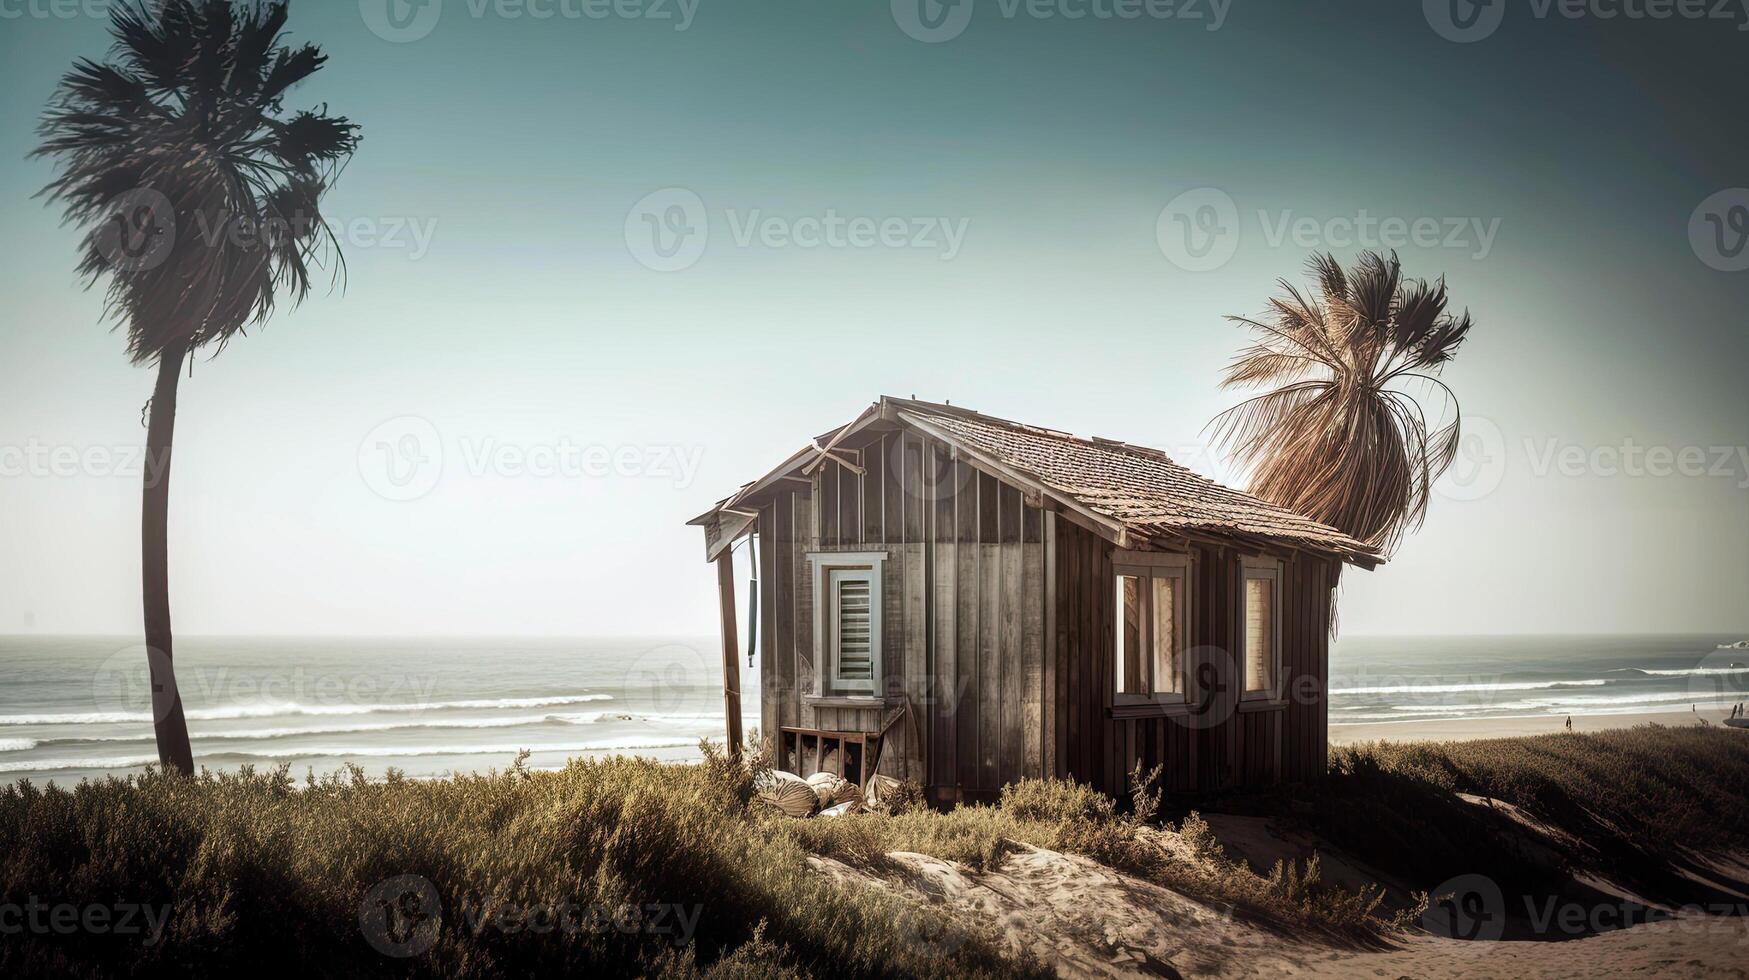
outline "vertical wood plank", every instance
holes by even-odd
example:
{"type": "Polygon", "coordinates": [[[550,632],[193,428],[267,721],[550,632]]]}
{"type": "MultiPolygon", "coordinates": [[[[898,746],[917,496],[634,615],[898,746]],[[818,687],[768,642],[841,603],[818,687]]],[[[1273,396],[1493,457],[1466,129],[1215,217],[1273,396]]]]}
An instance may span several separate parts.
{"type": "Polygon", "coordinates": [[[840,545],[839,524],[839,478],[840,468],[828,462],[816,471],[816,482],[819,488],[821,540],[822,546],[830,548],[836,547],[840,545]]]}
{"type": "Polygon", "coordinates": [[[1045,592],[1044,644],[1045,650],[1044,703],[1042,707],[1043,742],[1043,773],[1049,777],[1061,777],[1062,733],[1061,710],[1064,706],[1060,667],[1063,643],[1061,631],[1063,620],[1058,607],[1061,594],[1058,581],[1056,513],[1048,513],[1044,515],[1042,574],[1045,592]]]}
{"type": "Polygon", "coordinates": [[[866,548],[885,544],[883,498],[885,487],[885,457],[880,451],[880,442],[873,442],[866,446],[862,454],[865,474],[859,482],[861,489],[861,498],[858,509],[861,519],[861,541],[866,548]]]}
{"type": "MultiPolygon", "coordinates": [[[[904,682],[897,689],[908,693],[913,689],[912,678],[923,678],[928,672],[926,661],[927,647],[926,588],[924,572],[924,544],[908,543],[902,546],[905,585],[904,592],[905,605],[904,614],[905,635],[904,682]]],[[[907,755],[913,767],[913,775],[920,780],[926,779],[927,745],[913,744],[927,733],[929,718],[913,716],[913,722],[904,726],[907,755]]]]}
{"type": "Polygon", "coordinates": [[[786,706],[783,713],[785,724],[806,728],[811,720],[802,715],[802,691],[812,689],[815,652],[813,642],[813,586],[805,553],[818,549],[815,495],[798,493],[793,497],[794,515],[791,523],[799,540],[790,552],[792,594],[795,598],[791,627],[794,643],[786,655],[785,688],[781,693],[786,706]]]}
{"type": "Polygon", "coordinates": [[[1001,565],[1000,579],[1001,613],[1000,653],[1002,668],[1003,723],[1002,728],[1001,782],[1005,784],[1022,778],[1025,774],[1026,750],[1026,674],[1022,623],[1023,591],[1023,564],[1020,544],[1016,541],[1000,545],[1001,565]]]}
{"type": "Polygon", "coordinates": [[[959,786],[970,788],[977,786],[979,758],[978,740],[979,736],[978,694],[982,684],[978,652],[978,578],[976,521],[977,499],[974,479],[969,467],[956,461],[956,480],[972,492],[956,494],[955,597],[955,638],[956,688],[953,694],[957,705],[955,716],[955,770],[959,786]]]}

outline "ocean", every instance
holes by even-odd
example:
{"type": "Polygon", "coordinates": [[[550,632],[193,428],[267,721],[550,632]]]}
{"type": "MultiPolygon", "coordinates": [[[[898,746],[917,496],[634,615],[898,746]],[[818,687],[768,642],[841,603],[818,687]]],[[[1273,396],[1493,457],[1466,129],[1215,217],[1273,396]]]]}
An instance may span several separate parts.
{"type": "MultiPolygon", "coordinates": [[[[351,762],[378,776],[392,768],[416,778],[505,767],[525,748],[532,768],[557,768],[569,757],[631,753],[672,760],[696,758],[700,738],[723,738],[720,649],[715,638],[495,639],[268,638],[178,637],[177,670],[198,765],[221,769],[289,763],[295,776],[333,772],[351,762]]],[[[1332,649],[1330,720],[1334,724],[1548,715],[1662,712],[1677,722],[1700,705],[1717,713],[1749,697],[1749,650],[1717,650],[1734,636],[1549,637],[1341,637],[1332,649]]],[[[0,783],[27,779],[66,783],[110,773],[138,772],[155,757],[144,647],[124,637],[0,637],[0,783]]],[[[759,675],[743,661],[744,726],[757,726],[759,675]]]]}
{"type": "Polygon", "coordinates": [[[1367,723],[1532,716],[1712,712],[1712,721],[1739,701],[1749,700],[1749,649],[1719,649],[1743,636],[1645,635],[1640,636],[1540,636],[1362,637],[1339,639],[1331,650],[1330,724],[1367,723]]]}
{"type": "MultiPolygon", "coordinates": [[[[558,768],[571,756],[631,753],[666,759],[696,758],[700,737],[724,737],[720,647],[714,638],[492,639],[273,638],[177,637],[176,666],[197,765],[221,769],[289,763],[299,779],[310,769],[321,775],[355,762],[374,776],[393,768],[413,777],[506,768],[522,748],[530,750],[529,767],[558,768]]],[[[156,759],[144,647],[124,637],[0,637],[0,783],[27,778],[61,783],[108,773],[137,772],[156,759]]],[[[745,698],[747,725],[758,724],[757,697],[745,698]]],[[[757,675],[743,672],[744,690],[757,694],[757,675]]]]}

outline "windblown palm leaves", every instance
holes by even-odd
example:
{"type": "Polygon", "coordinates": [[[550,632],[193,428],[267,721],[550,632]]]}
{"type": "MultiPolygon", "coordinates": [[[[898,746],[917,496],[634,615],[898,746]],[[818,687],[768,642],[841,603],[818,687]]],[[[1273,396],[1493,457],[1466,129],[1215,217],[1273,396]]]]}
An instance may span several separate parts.
{"type": "Polygon", "coordinates": [[[146,0],[112,7],[113,60],[79,60],[64,78],[40,126],[38,155],[55,158],[58,172],[44,192],[63,205],[67,221],[87,228],[79,270],[93,284],[106,276],[110,311],[126,327],[131,358],[139,363],[225,341],[271,313],[279,297],[302,300],[323,254],[339,254],[318,206],[321,194],[357,144],[356,126],[319,110],[287,112],[282,103],[289,89],[321,68],[326,58],[313,45],[283,46],[286,3],[233,3],[226,0],[146,0]]]}
{"type": "Polygon", "coordinates": [[[1216,440],[1232,447],[1238,462],[1252,469],[1251,493],[1338,528],[1388,554],[1424,518],[1433,482],[1453,463],[1459,444],[1460,414],[1455,395],[1436,376],[1472,328],[1469,313],[1449,314],[1445,283],[1404,279],[1398,259],[1366,251],[1348,272],[1329,254],[1313,256],[1308,266],[1316,295],[1307,295],[1284,280],[1263,318],[1228,317],[1255,332],[1255,344],[1239,354],[1224,378],[1224,386],[1270,389],[1222,413],[1214,422],[1216,440]],[[1439,414],[1429,413],[1429,402],[1438,402],[1439,414]]]}

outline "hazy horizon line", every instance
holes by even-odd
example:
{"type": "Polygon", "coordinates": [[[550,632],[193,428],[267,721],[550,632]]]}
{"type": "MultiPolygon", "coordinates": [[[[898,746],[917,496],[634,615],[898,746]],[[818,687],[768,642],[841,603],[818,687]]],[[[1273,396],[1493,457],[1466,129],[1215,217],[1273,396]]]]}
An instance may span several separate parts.
{"type": "MultiPolygon", "coordinates": [[[[677,632],[614,633],[351,633],[329,632],[289,633],[278,632],[256,633],[190,633],[177,633],[178,639],[354,639],[403,640],[598,640],[672,638],[719,640],[721,634],[677,632]]],[[[1742,634],[1749,639],[1749,625],[1736,629],[1692,630],[1649,630],[1598,632],[1550,630],[1501,632],[1367,632],[1339,633],[1332,639],[1465,638],[1512,638],[1548,636],[1601,638],[1622,637],[1705,637],[1742,634]]],[[[0,639],[76,638],[127,639],[137,635],[132,633],[94,632],[43,632],[0,632],[0,639]]]]}

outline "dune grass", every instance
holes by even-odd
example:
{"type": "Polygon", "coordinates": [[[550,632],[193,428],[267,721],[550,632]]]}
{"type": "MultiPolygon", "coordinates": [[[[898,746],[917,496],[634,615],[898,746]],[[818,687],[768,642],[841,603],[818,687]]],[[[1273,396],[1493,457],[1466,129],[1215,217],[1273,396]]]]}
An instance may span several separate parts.
{"type": "Polygon", "coordinates": [[[1749,741],[1741,733],[1682,728],[1457,743],[1379,744],[1333,750],[1329,775],[1318,783],[1204,805],[1245,808],[1300,825],[1404,885],[1410,897],[1383,908],[1379,888],[1351,891],[1320,881],[1318,861],[1280,865],[1262,875],[1226,854],[1202,818],[1180,809],[1166,822],[1150,774],[1134,773],[1137,790],[1124,806],[1073,782],[1029,780],[1010,785],[996,804],[807,820],[778,817],[751,799],[754,768],[707,750],[703,764],[669,765],[629,758],[573,762],[560,772],[508,771],[430,781],[367,778],[359,771],[296,783],[285,769],[175,778],[153,775],[44,788],[24,783],[0,789],[0,931],[20,921],[7,907],[138,905],[162,911],[161,932],[152,937],[76,928],[18,929],[0,937],[0,976],[98,976],[294,969],[325,976],[520,976],[561,972],[693,977],[1043,975],[1042,965],[1010,957],[994,932],[819,873],[809,855],[826,856],[882,874],[900,874],[886,854],[907,849],[989,870],[1019,843],[1078,854],[1217,906],[1285,936],[1370,944],[1415,921],[1428,888],[1461,873],[1493,876],[1509,894],[1549,895],[1572,889],[1576,871],[1595,870],[1677,902],[1700,888],[1680,869],[1709,855],[1749,847],[1741,803],[1749,794],[1749,741]],[[438,914],[428,933],[392,932],[390,945],[426,939],[406,959],[386,954],[371,921],[371,895],[405,875],[428,884],[438,914]],[[1463,801],[1460,792],[1512,803],[1555,833],[1531,832],[1501,809],[1463,801]]]}
{"type": "Polygon", "coordinates": [[[1426,784],[1508,801],[1583,838],[1613,839],[1651,854],[1666,855],[1674,849],[1732,848],[1749,844],[1749,817],[1742,806],[1749,797],[1749,737],[1707,725],[1661,726],[1468,742],[1381,744],[1335,751],[1331,771],[1340,778],[1351,778],[1370,770],[1407,776],[1426,784]]]}
{"type": "Polygon", "coordinates": [[[1692,725],[1456,742],[1376,743],[1332,749],[1328,778],[1295,797],[1311,830],[1342,849],[1423,889],[1464,874],[1483,874],[1500,883],[1515,907],[1523,896],[1573,895],[1576,874],[1600,874],[1665,904],[1730,902],[1730,895],[1689,875],[1719,855],[1749,853],[1749,820],[1742,807],[1749,794],[1749,739],[1742,732],[1692,725]],[[1485,803],[1489,800],[1512,804],[1546,830],[1533,831],[1485,803]],[[1484,798],[1482,805],[1462,801],[1458,793],[1484,798]]]}
{"type": "Polygon", "coordinates": [[[725,763],[673,767],[640,759],[575,761],[558,773],[507,772],[434,781],[366,780],[360,772],[296,785],[284,770],[180,779],[158,775],[82,783],[71,791],[23,784],[0,791],[0,905],[36,900],[79,907],[135,903],[169,910],[160,941],[147,945],[143,937],[30,931],[0,938],[0,975],[130,975],[296,969],[320,976],[521,976],[550,974],[758,976],[1011,975],[1031,968],[1004,959],[984,937],[920,947],[911,916],[894,897],[834,885],[808,867],[804,850],[745,811],[745,779],[725,763]],[[405,875],[422,876],[441,899],[441,925],[428,949],[402,960],[372,947],[360,925],[363,902],[377,883],[405,875]],[[525,914],[488,915],[508,903],[521,910],[566,908],[559,928],[539,933],[525,914]],[[675,929],[687,917],[696,921],[687,943],[675,929]]]}
{"type": "Polygon", "coordinates": [[[1419,906],[1381,913],[1382,889],[1368,888],[1356,892],[1321,881],[1318,858],[1303,862],[1278,862],[1268,875],[1258,875],[1243,862],[1229,857],[1204,820],[1192,812],[1177,824],[1156,825],[1162,799],[1155,789],[1160,773],[1131,773],[1132,794],[1128,809],[1121,813],[1114,800],[1084,785],[1062,780],[1024,780],[1005,786],[996,805],[961,805],[946,813],[921,810],[893,815],[873,814],[788,823],[784,828],[807,849],[877,871],[887,870],[886,852],[911,851],[962,863],[977,869],[993,868],[1016,843],[1080,855],[1229,911],[1246,922],[1305,938],[1311,933],[1338,942],[1371,944],[1403,927],[1422,911],[1419,906]]]}

